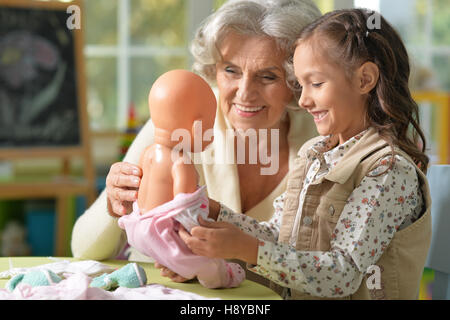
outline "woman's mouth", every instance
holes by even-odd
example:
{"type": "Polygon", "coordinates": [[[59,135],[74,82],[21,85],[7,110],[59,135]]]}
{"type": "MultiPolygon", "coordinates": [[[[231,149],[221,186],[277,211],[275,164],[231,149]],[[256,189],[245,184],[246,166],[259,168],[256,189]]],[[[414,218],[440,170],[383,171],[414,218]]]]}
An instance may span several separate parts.
{"type": "Polygon", "coordinates": [[[252,117],[256,115],[266,108],[265,107],[265,106],[256,107],[254,106],[245,106],[238,104],[233,104],[233,106],[237,114],[243,117],[252,117]]]}

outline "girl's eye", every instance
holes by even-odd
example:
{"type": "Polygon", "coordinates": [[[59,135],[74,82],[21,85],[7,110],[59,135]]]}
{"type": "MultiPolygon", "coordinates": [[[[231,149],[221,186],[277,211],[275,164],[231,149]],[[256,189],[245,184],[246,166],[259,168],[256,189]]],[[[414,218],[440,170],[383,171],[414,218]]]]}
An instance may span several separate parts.
{"type": "Polygon", "coordinates": [[[316,88],[322,87],[320,86],[324,83],[323,82],[321,83],[312,83],[312,86],[316,88]]]}

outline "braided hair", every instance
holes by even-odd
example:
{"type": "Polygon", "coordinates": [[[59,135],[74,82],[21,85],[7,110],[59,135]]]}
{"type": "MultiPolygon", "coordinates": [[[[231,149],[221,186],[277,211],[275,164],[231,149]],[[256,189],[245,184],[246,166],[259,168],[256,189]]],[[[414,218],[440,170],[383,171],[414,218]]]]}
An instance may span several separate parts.
{"type": "MultiPolygon", "coordinates": [[[[313,39],[323,47],[326,46],[326,54],[329,59],[343,68],[347,78],[351,79],[354,71],[366,62],[373,62],[379,69],[380,76],[377,84],[369,94],[367,102],[367,109],[366,120],[369,125],[375,128],[382,137],[388,142],[392,149],[392,155],[394,155],[394,145],[399,147],[408,154],[425,174],[430,159],[425,153],[426,144],[425,137],[420,126],[418,106],[411,96],[408,84],[410,73],[409,57],[406,49],[399,35],[395,30],[381,15],[365,9],[349,9],[347,10],[337,10],[324,15],[303,29],[297,43],[313,39]],[[378,14],[381,23],[379,28],[368,28],[368,22],[374,14],[378,14]]],[[[391,167],[396,158],[391,156],[391,167]]]]}

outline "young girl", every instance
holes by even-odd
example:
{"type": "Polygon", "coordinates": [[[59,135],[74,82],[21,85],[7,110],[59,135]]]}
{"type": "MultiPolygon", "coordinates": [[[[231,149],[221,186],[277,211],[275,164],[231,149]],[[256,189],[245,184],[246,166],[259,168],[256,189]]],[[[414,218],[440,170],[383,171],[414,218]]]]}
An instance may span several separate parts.
{"type": "Polygon", "coordinates": [[[209,214],[220,222],[202,222],[202,226],[192,229],[191,235],[184,231],[179,233],[194,253],[211,257],[236,258],[247,262],[249,269],[266,277],[283,288],[282,293],[285,298],[300,299],[335,298],[358,299],[416,299],[431,236],[429,191],[425,175],[428,159],[425,153],[425,138],[419,126],[418,107],[411,97],[408,87],[409,68],[407,51],[395,30],[381,16],[381,29],[368,30],[367,22],[373,13],[358,9],[332,12],[322,17],[304,29],[297,44],[293,59],[295,73],[301,89],[299,105],[313,116],[320,136],[306,143],[299,152],[294,166],[291,170],[286,192],[274,202],[275,213],[270,223],[260,223],[249,217],[234,213],[223,206],[209,214]]]}

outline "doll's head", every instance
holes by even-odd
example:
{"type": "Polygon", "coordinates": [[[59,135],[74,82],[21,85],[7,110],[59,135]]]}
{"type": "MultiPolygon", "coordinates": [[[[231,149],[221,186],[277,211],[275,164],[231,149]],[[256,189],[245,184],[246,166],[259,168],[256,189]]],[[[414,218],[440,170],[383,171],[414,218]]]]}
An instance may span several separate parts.
{"type": "MultiPolygon", "coordinates": [[[[176,130],[186,130],[190,133],[191,141],[191,146],[194,146],[194,122],[201,121],[202,131],[201,135],[202,137],[206,130],[213,128],[217,105],[216,99],[214,94],[208,83],[199,76],[187,70],[172,70],[161,75],[154,83],[150,91],[148,99],[151,118],[156,129],[165,133],[166,137],[171,137],[176,130]]],[[[202,142],[202,151],[211,141],[207,140],[202,142]]],[[[181,140],[171,138],[173,143],[181,140]]]]}

